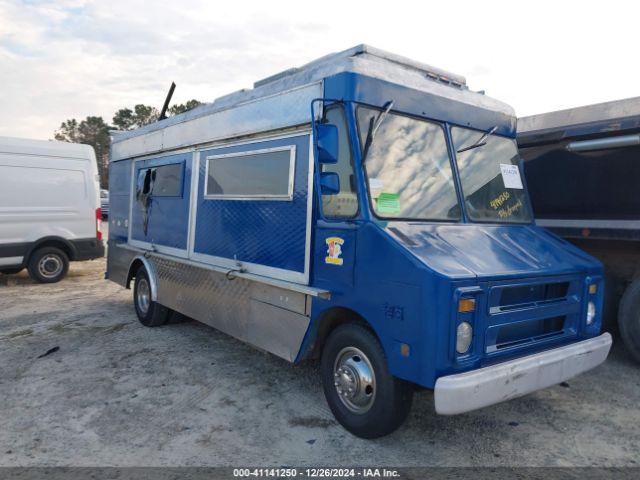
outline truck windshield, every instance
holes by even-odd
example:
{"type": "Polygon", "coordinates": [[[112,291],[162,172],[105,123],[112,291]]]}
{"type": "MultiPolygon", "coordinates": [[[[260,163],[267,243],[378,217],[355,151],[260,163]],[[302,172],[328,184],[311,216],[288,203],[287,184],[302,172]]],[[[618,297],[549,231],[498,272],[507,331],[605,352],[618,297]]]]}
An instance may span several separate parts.
{"type": "Polygon", "coordinates": [[[483,222],[518,223],[530,223],[532,218],[520,171],[520,159],[515,140],[497,135],[489,135],[481,142],[477,142],[486,132],[460,127],[451,128],[452,136],[467,214],[471,220],[483,222]],[[469,145],[474,147],[465,150],[469,145]]]}
{"type": "MultiPolygon", "coordinates": [[[[439,124],[393,113],[389,113],[382,121],[368,149],[364,165],[368,181],[369,192],[373,210],[378,217],[385,218],[420,220],[459,220],[460,214],[446,142],[445,131],[439,124]]],[[[381,110],[359,106],[357,115],[360,140],[363,148],[371,122],[375,122],[381,110]]]]}

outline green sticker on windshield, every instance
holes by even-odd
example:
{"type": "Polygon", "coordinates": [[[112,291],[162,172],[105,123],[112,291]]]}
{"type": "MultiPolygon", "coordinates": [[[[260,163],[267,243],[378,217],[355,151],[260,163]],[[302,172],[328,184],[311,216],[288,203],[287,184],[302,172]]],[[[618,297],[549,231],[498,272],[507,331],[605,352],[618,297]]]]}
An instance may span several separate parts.
{"type": "Polygon", "coordinates": [[[377,212],[381,213],[394,214],[400,213],[401,210],[399,198],[399,194],[393,193],[388,193],[382,192],[376,199],[376,208],[377,212]]]}

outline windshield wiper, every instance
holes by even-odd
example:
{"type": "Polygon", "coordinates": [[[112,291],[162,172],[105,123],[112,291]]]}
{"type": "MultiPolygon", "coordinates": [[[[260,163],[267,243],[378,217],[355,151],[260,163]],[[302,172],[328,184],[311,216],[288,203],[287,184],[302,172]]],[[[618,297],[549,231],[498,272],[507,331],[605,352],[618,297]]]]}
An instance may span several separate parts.
{"type": "Polygon", "coordinates": [[[375,120],[371,117],[363,151],[362,162],[364,163],[368,153],[368,151],[375,135],[382,122],[389,112],[393,106],[394,102],[395,101],[391,100],[386,103],[383,107],[384,110],[381,112],[375,120]]]}
{"type": "Polygon", "coordinates": [[[469,146],[458,149],[456,153],[461,153],[470,150],[486,145],[486,139],[491,135],[497,130],[498,126],[496,125],[486,132],[473,144],[469,146]]]}

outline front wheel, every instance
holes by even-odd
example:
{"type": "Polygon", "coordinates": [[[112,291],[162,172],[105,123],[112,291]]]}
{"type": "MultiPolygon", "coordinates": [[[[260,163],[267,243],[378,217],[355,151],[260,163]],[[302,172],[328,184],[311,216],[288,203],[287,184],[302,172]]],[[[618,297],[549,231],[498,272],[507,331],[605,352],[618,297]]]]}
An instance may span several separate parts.
{"type": "Polygon", "coordinates": [[[134,289],[133,293],[135,310],[139,320],[144,326],[151,327],[159,326],[165,324],[168,320],[170,311],[169,309],[152,300],[151,285],[146,269],[142,266],[136,271],[135,278],[134,289]]]}
{"type": "Polygon", "coordinates": [[[411,407],[413,392],[411,385],[394,377],[389,373],[383,349],[374,334],[365,327],[355,324],[347,324],[339,327],[331,333],[324,346],[321,361],[321,374],[325,396],[332,412],[341,425],[356,436],[369,439],[384,436],[396,430],[405,420],[411,407]]]}

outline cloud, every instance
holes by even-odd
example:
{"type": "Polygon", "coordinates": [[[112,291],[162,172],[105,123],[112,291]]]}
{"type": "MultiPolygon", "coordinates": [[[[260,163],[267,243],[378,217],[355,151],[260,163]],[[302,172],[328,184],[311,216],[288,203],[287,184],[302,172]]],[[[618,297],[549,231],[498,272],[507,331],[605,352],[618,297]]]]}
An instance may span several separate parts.
{"type": "Polygon", "coordinates": [[[403,3],[326,1],[320,10],[317,5],[302,1],[262,2],[242,0],[218,2],[199,0],[176,2],[66,0],[46,1],[0,0],[0,134],[49,139],[62,120],[100,114],[108,121],[118,108],[144,103],[160,106],[171,81],[178,83],[174,100],[179,103],[194,97],[205,102],[241,88],[250,87],[254,81],[334,51],[365,42],[467,76],[471,87],[513,104],[520,115],[637,94],[638,67],[628,60],[635,42],[633,21],[639,8],[626,2],[626,15],[620,16],[615,3],[582,2],[578,18],[572,5],[542,0],[525,8],[508,2],[403,3]],[[616,46],[603,42],[603,38],[616,38],[616,46]]]}
{"type": "Polygon", "coordinates": [[[49,138],[57,126],[67,118],[98,114],[109,120],[118,108],[142,102],[160,106],[171,80],[179,84],[174,98],[178,103],[194,97],[207,102],[220,95],[251,85],[253,81],[306,59],[303,48],[310,39],[309,32],[316,32],[317,40],[330,29],[321,28],[308,19],[298,24],[274,14],[233,7],[221,7],[210,2],[193,2],[150,7],[148,2],[92,2],[88,1],[40,2],[16,2],[0,0],[0,81],[5,108],[0,113],[0,134],[49,138]]]}

